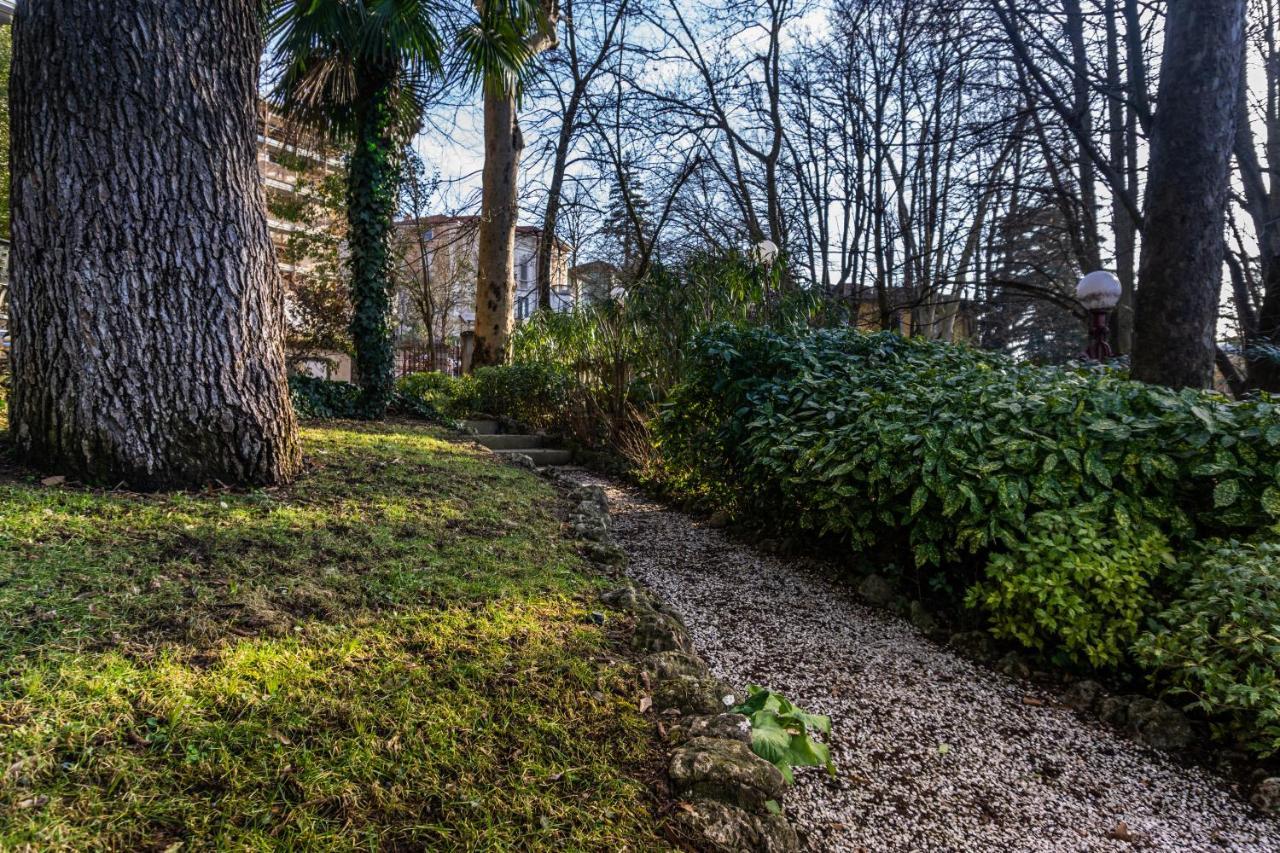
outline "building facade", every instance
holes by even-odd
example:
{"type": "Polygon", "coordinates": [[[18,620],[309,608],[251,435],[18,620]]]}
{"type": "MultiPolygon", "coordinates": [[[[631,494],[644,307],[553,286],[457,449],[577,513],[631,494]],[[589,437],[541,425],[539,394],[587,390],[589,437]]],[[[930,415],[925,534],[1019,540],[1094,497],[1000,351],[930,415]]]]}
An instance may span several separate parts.
{"type": "Polygon", "coordinates": [[[352,359],[338,344],[346,323],[344,314],[333,310],[339,304],[345,304],[345,286],[339,281],[338,256],[344,225],[338,212],[324,199],[325,182],[340,175],[344,162],[315,139],[290,127],[264,104],[259,103],[257,163],[264,187],[267,220],[279,267],[286,286],[286,318],[288,359],[291,371],[322,378],[346,381],[352,380],[352,359]]]}
{"type": "MultiPolygon", "coordinates": [[[[400,248],[398,252],[405,277],[415,281],[418,287],[431,287],[440,314],[446,314],[439,338],[447,339],[474,329],[474,304],[478,259],[479,217],[433,215],[400,221],[396,224],[400,248]]],[[[516,235],[514,259],[515,292],[513,298],[515,318],[519,322],[531,316],[538,308],[537,255],[542,230],[533,226],[518,226],[516,235]]],[[[575,304],[568,268],[569,246],[557,240],[551,263],[551,306],[554,311],[571,311],[575,304]]]]}

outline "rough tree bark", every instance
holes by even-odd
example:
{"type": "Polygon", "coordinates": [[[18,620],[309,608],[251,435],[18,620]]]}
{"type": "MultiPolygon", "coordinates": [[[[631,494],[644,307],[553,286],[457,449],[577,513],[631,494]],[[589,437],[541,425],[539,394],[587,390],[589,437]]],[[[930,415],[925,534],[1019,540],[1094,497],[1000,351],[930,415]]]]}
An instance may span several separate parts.
{"type": "Polygon", "coordinates": [[[503,363],[514,322],[513,302],[515,237],[518,214],[518,168],[524,145],[516,114],[514,94],[486,91],[484,95],[484,120],[485,158],[482,175],[482,208],[478,239],[474,350],[471,361],[472,368],[503,363]]]}
{"type": "Polygon", "coordinates": [[[1224,245],[1224,217],[1229,185],[1229,162],[1236,128],[1235,111],[1243,49],[1245,0],[1171,0],[1166,20],[1164,53],[1151,138],[1144,235],[1135,310],[1135,343],[1131,366],[1134,378],[1171,387],[1207,387],[1212,383],[1215,353],[1214,337],[1224,245]]]}
{"type": "Polygon", "coordinates": [[[265,484],[289,480],[300,467],[298,436],[285,382],[283,292],[270,241],[256,162],[255,112],[261,40],[256,0],[209,0],[195,16],[183,0],[82,0],[18,3],[12,84],[13,240],[11,304],[13,383],[10,405],[11,433],[19,451],[31,464],[91,481],[152,489],[215,482],[265,484]]]}
{"type": "MultiPolygon", "coordinates": [[[[519,208],[518,173],[524,142],[519,126],[515,92],[495,79],[486,79],[483,88],[485,158],[482,174],[482,207],[478,238],[474,346],[470,368],[504,363],[514,320],[514,247],[519,208]]],[[[556,30],[559,14],[558,0],[540,0],[541,19],[534,32],[525,37],[525,52],[528,62],[558,44],[556,30]]],[[[484,18],[486,0],[476,0],[476,9],[484,18]]]]}

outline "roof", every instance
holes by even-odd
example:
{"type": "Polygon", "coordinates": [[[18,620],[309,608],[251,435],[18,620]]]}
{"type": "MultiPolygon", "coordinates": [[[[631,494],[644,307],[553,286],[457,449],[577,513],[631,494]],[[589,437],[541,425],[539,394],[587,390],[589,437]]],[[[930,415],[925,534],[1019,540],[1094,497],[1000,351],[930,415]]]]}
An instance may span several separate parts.
{"type": "Polygon", "coordinates": [[[15,0],[0,0],[0,24],[11,22],[14,13],[15,0]]]}

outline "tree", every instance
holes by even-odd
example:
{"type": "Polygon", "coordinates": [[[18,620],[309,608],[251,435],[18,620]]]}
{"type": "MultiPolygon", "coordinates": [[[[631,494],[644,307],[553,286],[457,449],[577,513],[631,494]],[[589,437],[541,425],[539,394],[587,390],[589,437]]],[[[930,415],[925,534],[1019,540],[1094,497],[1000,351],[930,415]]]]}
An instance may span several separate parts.
{"type": "Polygon", "coordinates": [[[459,38],[470,78],[480,86],[483,98],[485,154],[482,176],[481,220],[479,229],[473,367],[504,363],[514,317],[514,250],[519,208],[519,165],[525,143],[516,112],[523,77],[529,73],[538,54],[557,45],[556,29],[559,13],[556,0],[475,0],[477,19],[462,31],[459,38]]]}
{"type": "Polygon", "coordinates": [[[1174,387],[1206,387],[1212,384],[1215,355],[1215,330],[1224,246],[1224,221],[1229,185],[1229,164],[1236,131],[1236,110],[1243,53],[1245,0],[1172,0],[1166,19],[1164,53],[1151,138],[1143,239],[1135,313],[1135,345],[1132,361],[1133,378],[1174,387]]]}
{"type": "Polygon", "coordinates": [[[412,147],[406,146],[399,195],[399,209],[406,218],[395,241],[396,273],[397,284],[420,319],[428,348],[428,368],[437,371],[437,349],[444,341],[436,336],[442,330],[448,314],[453,307],[447,282],[443,282],[434,274],[438,265],[428,227],[423,222],[429,212],[429,207],[439,188],[440,180],[438,172],[429,172],[422,158],[412,147]]]}
{"type": "Polygon", "coordinates": [[[0,25],[0,238],[9,239],[10,235],[10,122],[9,93],[10,87],[10,72],[12,60],[12,24],[0,25]]]}
{"type": "Polygon", "coordinates": [[[550,73],[562,72],[568,84],[567,93],[558,79],[552,81],[553,90],[560,101],[558,113],[559,123],[538,248],[536,279],[538,286],[538,309],[545,311],[551,310],[551,286],[553,259],[556,253],[557,231],[566,174],[574,141],[582,128],[582,108],[591,86],[611,52],[616,51],[621,25],[628,13],[628,0],[603,0],[596,4],[580,2],[575,12],[574,0],[565,0],[563,4],[566,34],[563,61],[551,63],[550,73]],[[598,12],[599,20],[590,20],[590,11],[598,12]]]}
{"type": "Polygon", "coordinates": [[[11,435],[19,452],[32,464],[98,483],[153,489],[209,483],[267,484],[288,481],[301,467],[298,437],[285,380],[282,289],[269,236],[256,160],[255,127],[258,64],[263,44],[256,1],[210,0],[195,17],[182,0],[100,0],[94,3],[20,3],[16,13],[12,89],[13,230],[11,435]]]}
{"type": "Polygon", "coordinates": [[[347,190],[348,246],[353,311],[350,330],[355,353],[354,365],[365,417],[382,418],[393,391],[394,352],[389,318],[392,283],[391,246],[398,181],[397,159],[404,140],[418,128],[426,83],[441,70],[441,39],[427,5],[419,0],[268,0],[269,33],[274,50],[275,77],[272,100],[283,116],[332,140],[353,142],[347,190]]]}

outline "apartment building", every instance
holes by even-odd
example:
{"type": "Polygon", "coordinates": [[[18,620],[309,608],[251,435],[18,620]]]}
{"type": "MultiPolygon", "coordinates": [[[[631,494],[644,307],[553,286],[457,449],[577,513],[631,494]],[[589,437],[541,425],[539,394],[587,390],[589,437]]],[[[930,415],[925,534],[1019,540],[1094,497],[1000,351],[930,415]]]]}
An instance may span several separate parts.
{"type": "MultiPolygon", "coordinates": [[[[305,251],[308,243],[294,238],[304,235],[328,234],[337,241],[342,225],[336,216],[315,215],[311,203],[318,184],[341,171],[343,160],[313,138],[290,127],[264,103],[260,103],[258,117],[258,145],[257,162],[264,186],[268,226],[276,251],[278,265],[287,286],[286,313],[291,330],[306,325],[303,306],[294,297],[313,279],[322,274],[320,258],[305,251]]],[[[328,347],[299,343],[291,333],[289,359],[292,370],[323,378],[350,381],[353,376],[350,355],[328,347]]],[[[313,240],[309,244],[317,246],[325,241],[313,240]]]]}

